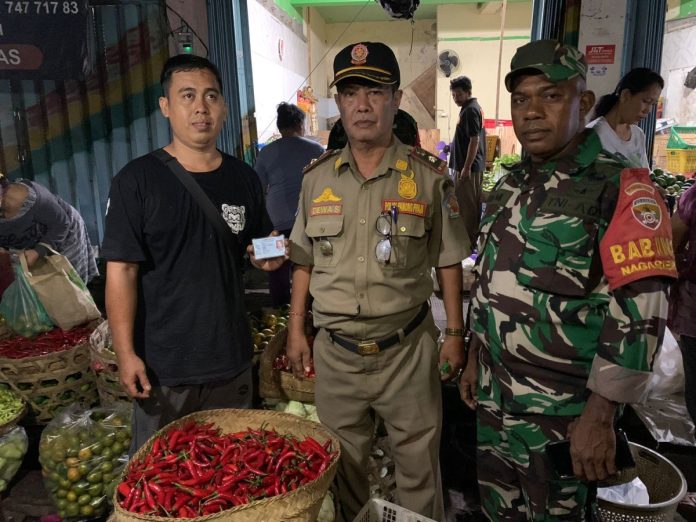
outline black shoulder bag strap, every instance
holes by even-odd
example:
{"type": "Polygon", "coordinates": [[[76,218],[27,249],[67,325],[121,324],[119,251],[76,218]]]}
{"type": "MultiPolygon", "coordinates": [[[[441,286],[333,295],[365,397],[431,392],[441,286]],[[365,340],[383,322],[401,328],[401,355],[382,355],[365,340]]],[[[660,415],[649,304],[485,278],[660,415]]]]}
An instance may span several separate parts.
{"type": "Polygon", "coordinates": [[[235,252],[235,241],[231,230],[218,211],[210,199],[193,178],[183,167],[176,158],[172,156],[163,149],[159,149],[151,153],[170,169],[196,202],[231,253],[235,252]]]}

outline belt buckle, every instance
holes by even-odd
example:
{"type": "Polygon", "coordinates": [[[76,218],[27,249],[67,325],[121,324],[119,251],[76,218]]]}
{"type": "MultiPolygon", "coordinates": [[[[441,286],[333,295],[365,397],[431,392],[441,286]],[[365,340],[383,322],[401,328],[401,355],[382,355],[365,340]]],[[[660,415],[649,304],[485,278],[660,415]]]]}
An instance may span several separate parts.
{"type": "Polygon", "coordinates": [[[381,350],[375,341],[362,341],[358,343],[357,350],[358,354],[365,356],[366,355],[372,355],[376,354],[381,350]]]}

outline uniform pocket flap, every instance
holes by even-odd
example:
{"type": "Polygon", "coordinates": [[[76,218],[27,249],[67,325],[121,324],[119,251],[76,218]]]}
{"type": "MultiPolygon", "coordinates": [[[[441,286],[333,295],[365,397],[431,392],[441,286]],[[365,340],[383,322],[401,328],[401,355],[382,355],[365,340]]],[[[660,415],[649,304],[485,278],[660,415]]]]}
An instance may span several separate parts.
{"type": "Polygon", "coordinates": [[[426,234],[425,225],[425,219],[421,217],[405,215],[402,215],[398,217],[396,225],[392,231],[392,235],[399,236],[422,237],[426,234]]]}
{"type": "Polygon", "coordinates": [[[328,218],[318,219],[310,219],[306,225],[305,232],[308,237],[316,238],[319,237],[333,237],[338,235],[341,233],[343,226],[343,216],[336,216],[329,219],[328,218]]]}

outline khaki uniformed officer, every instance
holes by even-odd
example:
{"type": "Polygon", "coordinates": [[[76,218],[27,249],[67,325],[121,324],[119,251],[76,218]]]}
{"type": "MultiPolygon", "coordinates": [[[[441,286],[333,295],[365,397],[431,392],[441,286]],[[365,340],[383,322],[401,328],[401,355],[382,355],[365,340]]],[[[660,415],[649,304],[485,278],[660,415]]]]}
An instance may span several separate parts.
{"type": "Polygon", "coordinates": [[[337,479],[340,518],[351,521],[369,498],[366,470],[373,434],[375,413],[384,420],[394,452],[398,498],[403,507],[440,521],[444,517],[438,459],[441,424],[441,381],[455,377],[464,363],[463,325],[461,295],[461,260],[469,254],[471,247],[460,239],[466,237],[445,163],[421,149],[405,145],[392,134],[392,125],[401,100],[399,68],[392,50],[382,43],[364,42],[348,46],[337,55],[334,64],[335,98],[349,142],[343,150],[329,151],[306,169],[296,221],[291,236],[291,258],[294,264],[287,353],[298,376],[309,366],[311,354],[302,328],[309,292],[313,297],[314,323],[320,330],[315,340],[313,357],[316,371],[316,403],[320,420],[340,438],[342,453],[337,479]],[[433,290],[429,271],[434,265],[442,280],[448,330],[439,353],[437,347],[438,333],[427,304],[433,290]]]}

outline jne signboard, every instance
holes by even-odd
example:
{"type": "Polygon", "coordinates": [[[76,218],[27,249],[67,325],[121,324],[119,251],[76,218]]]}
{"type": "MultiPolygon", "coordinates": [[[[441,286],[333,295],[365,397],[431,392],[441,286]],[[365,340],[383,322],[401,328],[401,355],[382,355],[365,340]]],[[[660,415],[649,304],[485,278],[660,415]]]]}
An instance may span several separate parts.
{"type": "Polygon", "coordinates": [[[54,1],[50,0],[0,0],[0,79],[26,79],[49,80],[79,79],[83,77],[87,59],[87,0],[54,1]]]}

